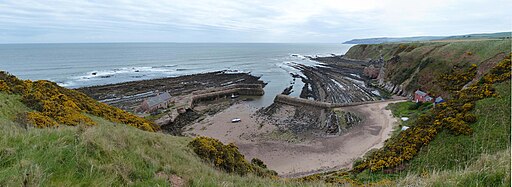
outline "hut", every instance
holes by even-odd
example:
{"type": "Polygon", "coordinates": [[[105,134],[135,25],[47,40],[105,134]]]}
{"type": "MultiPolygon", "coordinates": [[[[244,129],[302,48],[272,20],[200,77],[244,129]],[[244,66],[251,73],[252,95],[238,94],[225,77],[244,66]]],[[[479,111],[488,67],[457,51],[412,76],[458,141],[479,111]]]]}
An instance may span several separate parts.
{"type": "Polygon", "coordinates": [[[445,102],[443,98],[439,96],[439,97],[436,98],[434,102],[435,104],[439,104],[440,103],[445,102]]]}
{"type": "Polygon", "coordinates": [[[414,98],[415,102],[431,102],[433,98],[427,94],[427,93],[420,90],[417,90],[415,93],[415,94],[414,98]]]}
{"type": "Polygon", "coordinates": [[[169,104],[171,99],[171,95],[167,92],[162,92],[164,93],[160,93],[153,97],[150,97],[144,100],[141,105],[140,108],[145,112],[153,112],[159,109],[163,108],[167,108],[169,104]]]}

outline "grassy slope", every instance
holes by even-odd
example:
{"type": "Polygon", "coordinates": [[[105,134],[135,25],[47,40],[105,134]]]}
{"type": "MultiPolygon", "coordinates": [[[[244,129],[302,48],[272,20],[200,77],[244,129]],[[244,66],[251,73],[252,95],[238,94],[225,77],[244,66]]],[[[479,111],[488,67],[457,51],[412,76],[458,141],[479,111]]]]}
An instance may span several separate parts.
{"type": "Polygon", "coordinates": [[[430,172],[423,175],[411,174],[407,175],[398,181],[396,185],[401,186],[434,186],[438,187],[455,186],[467,187],[468,186],[502,186],[506,187],[511,186],[510,179],[510,161],[511,153],[510,155],[511,148],[492,154],[482,154],[476,161],[472,162],[464,169],[437,171],[430,172]]]}
{"type": "Polygon", "coordinates": [[[394,103],[389,104],[386,108],[392,111],[392,115],[397,118],[408,117],[406,118],[410,118],[406,121],[399,120],[399,125],[395,127],[392,133],[392,137],[393,137],[399,134],[401,130],[401,126],[406,126],[411,127],[415,125],[414,121],[422,114],[428,112],[432,105],[431,103],[424,103],[420,105],[417,105],[417,103],[409,101],[404,102],[394,103]],[[417,108],[413,109],[410,108],[414,106],[417,106],[417,108]]]}
{"type": "Polygon", "coordinates": [[[446,73],[456,65],[461,66],[466,66],[473,63],[479,65],[498,55],[496,59],[492,60],[494,63],[503,59],[504,55],[510,53],[511,39],[505,39],[503,40],[471,41],[453,42],[425,42],[403,43],[380,44],[368,45],[358,45],[351,47],[345,56],[349,58],[358,59],[378,59],[382,55],[386,61],[397,55],[401,57],[399,61],[386,64],[386,74],[384,79],[398,85],[403,83],[410,77],[411,83],[403,84],[408,92],[420,88],[434,93],[441,92],[433,82],[434,78],[443,73],[446,73]],[[419,68],[418,74],[413,73],[419,68]]]}
{"type": "Polygon", "coordinates": [[[178,137],[157,133],[144,132],[135,128],[123,125],[116,125],[102,119],[93,117],[100,125],[88,128],[80,127],[62,127],[55,129],[42,129],[30,128],[26,130],[12,121],[12,116],[19,112],[30,110],[18,101],[19,97],[0,93],[0,186],[19,186],[26,181],[28,185],[35,186],[43,185],[58,186],[83,185],[88,186],[134,185],[141,186],[169,186],[169,181],[164,177],[156,177],[157,172],[168,176],[176,175],[184,179],[189,186],[244,186],[248,184],[252,186],[292,186],[315,185],[319,186],[323,184],[304,184],[280,180],[265,179],[250,175],[243,177],[226,173],[219,171],[204,163],[186,146],[191,139],[184,137],[178,137]]]}
{"type": "Polygon", "coordinates": [[[365,60],[369,58],[374,59],[378,59],[382,55],[386,61],[395,55],[398,54],[406,55],[407,53],[416,54],[421,54],[423,50],[424,52],[436,47],[443,47],[435,51],[430,55],[437,58],[437,60],[441,60],[447,62],[455,60],[458,61],[461,60],[455,57],[462,55],[467,52],[473,52],[480,60],[484,60],[497,53],[510,51],[511,40],[507,39],[503,40],[475,41],[449,42],[422,42],[400,43],[377,44],[365,45],[367,44],[356,45],[350,48],[345,55],[348,58],[365,60]],[[415,46],[415,49],[403,50],[399,49],[400,45],[411,46],[415,46]],[[450,56],[447,59],[446,53],[456,54],[454,56],[450,56]]]}
{"type": "Polygon", "coordinates": [[[476,159],[483,153],[493,154],[499,151],[507,149],[510,145],[511,134],[510,130],[511,126],[510,96],[510,81],[496,85],[496,89],[500,96],[499,98],[488,98],[481,100],[476,103],[476,107],[473,111],[479,120],[470,126],[475,130],[473,134],[469,136],[460,135],[458,136],[452,135],[446,131],[441,132],[429,145],[422,149],[420,153],[411,163],[411,171],[420,172],[427,170],[433,170],[456,169],[463,167],[476,159]]]}
{"type": "Polygon", "coordinates": [[[476,108],[472,111],[478,116],[478,121],[470,126],[474,129],[474,133],[470,136],[459,135],[459,136],[452,135],[445,131],[440,133],[429,145],[423,148],[418,155],[411,161],[407,171],[401,174],[407,174],[405,178],[399,180],[400,185],[415,185],[422,186],[425,184],[436,186],[474,186],[478,184],[486,186],[510,186],[510,170],[511,122],[510,118],[511,114],[511,88],[510,81],[494,85],[500,96],[496,98],[489,98],[481,100],[476,103],[476,108]],[[419,177],[419,175],[426,175],[426,177],[419,177]]]}

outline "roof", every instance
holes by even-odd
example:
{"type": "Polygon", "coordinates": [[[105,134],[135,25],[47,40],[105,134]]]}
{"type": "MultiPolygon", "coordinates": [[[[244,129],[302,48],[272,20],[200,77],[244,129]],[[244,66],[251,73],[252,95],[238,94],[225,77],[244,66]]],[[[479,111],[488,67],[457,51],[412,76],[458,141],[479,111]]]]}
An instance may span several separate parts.
{"type": "Polygon", "coordinates": [[[167,92],[163,92],[163,93],[156,95],[158,96],[151,97],[146,100],[147,103],[150,108],[163,102],[164,102],[168,101],[171,97],[171,95],[167,92]]]}
{"type": "Polygon", "coordinates": [[[421,96],[424,96],[428,94],[422,91],[418,90],[414,93],[417,94],[421,96]]]}
{"type": "Polygon", "coordinates": [[[445,100],[443,98],[439,96],[439,98],[438,96],[435,100],[436,103],[442,102],[445,100]]]}
{"type": "Polygon", "coordinates": [[[433,98],[429,96],[426,96],[425,99],[425,101],[431,101],[433,98]]]}

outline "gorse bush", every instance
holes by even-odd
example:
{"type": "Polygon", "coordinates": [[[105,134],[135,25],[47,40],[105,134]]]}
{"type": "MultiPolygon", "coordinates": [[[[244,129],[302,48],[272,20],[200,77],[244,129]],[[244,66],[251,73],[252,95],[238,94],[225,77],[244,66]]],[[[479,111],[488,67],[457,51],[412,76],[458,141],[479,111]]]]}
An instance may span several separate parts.
{"type": "Polygon", "coordinates": [[[48,127],[55,127],[59,124],[52,119],[46,116],[39,112],[28,112],[25,117],[29,123],[33,124],[37,127],[41,128],[48,127]]]}
{"type": "Polygon", "coordinates": [[[450,73],[440,75],[436,80],[438,84],[442,89],[451,93],[461,90],[465,84],[466,84],[470,81],[476,76],[477,72],[477,65],[475,64],[471,64],[469,68],[459,68],[451,69],[450,73]]]}
{"type": "Polygon", "coordinates": [[[253,159],[252,163],[248,163],[244,156],[239,152],[237,147],[232,143],[225,145],[217,139],[206,137],[198,137],[189,143],[189,145],[198,156],[202,159],[227,172],[232,173],[236,173],[242,175],[253,173],[259,176],[270,177],[277,176],[276,172],[271,170],[267,170],[265,164],[261,160],[257,159],[253,159]]]}
{"type": "Polygon", "coordinates": [[[60,124],[72,126],[81,125],[96,125],[96,123],[84,114],[90,114],[96,116],[102,117],[113,122],[126,124],[147,131],[155,131],[159,128],[151,122],[122,110],[96,101],[82,93],[61,87],[52,82],[43,80],[33,82],[28,80],[23,81],[5,72],[0,72],[0,92],[10,93],[14,94],[21,95],[23,103],[35,111],[27,114],[28,122],[37,127],[52,127],[60,124]]]}
{"type": "Polygon", "coordinates": [[[477,121],[476,116],[470,112],[474,107],[476,101],[484,98],[497,96],[491,84],[505,81],[511,79],[511,57],[509,54],[506,58],[497,64],[478,82],[463,89],[461,88],[475,77],[476,73],[476,66],[472,65],[467,72],[455,70],[446,75],[441,76],[444,88],[452,94],[453,98],[444,103],[438,104],[434,109],[427,113],[420,116],[413,127],[401,132],[395,137],[388,140],[384,147],[372,153],[365,159],[354,167],[354,172],[360,172],[367,169],[374,172],[387,168],[394,168],[413,158],[417,154],[421,147],[426,145],[436,137],[437,133],[444,129],[455,135],[470,135],[473,131],[469,124],[477,121]]]}

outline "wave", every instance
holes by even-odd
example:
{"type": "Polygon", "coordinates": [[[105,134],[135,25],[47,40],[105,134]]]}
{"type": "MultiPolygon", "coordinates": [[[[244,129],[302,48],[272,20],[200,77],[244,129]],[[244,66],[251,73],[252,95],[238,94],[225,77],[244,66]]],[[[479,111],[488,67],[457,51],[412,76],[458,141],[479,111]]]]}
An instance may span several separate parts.
{"type": "Polygon", "coordinates": [[[310,56],[298,54],[290,54],[290,57],[297,58],[302,60],[306,60],[306,59],[310,58],[310,56]]]}
{"type": "MultiPolygon", "coordinates": [[[[159,73],[165,73],[163,74],[170,73],[176,71],[175,69],[169,68],[169,66],[159,66],[161,67],[132,67],[118,68],[107,70],[100,70],[90,71],[85,74],[80,76],[74,77],[75,80],[88,80],[93,79],[110,78],[119,75],[141,76],[145,75],[145,74],[158,72],[159,73]]],[[[174,66],[170,66],[171,67],[176,67],[174,66]]]]}
{"type": "Polygon", "coordinates": [[[169,68],[176,67],[179,65],[162,65],[158,66],[152,66],[152,68],[169,68]]]}

